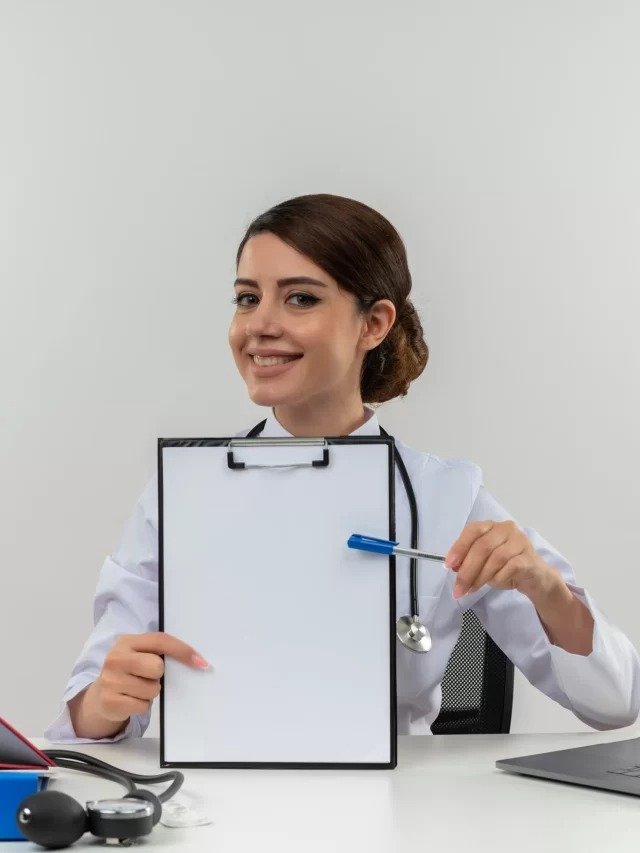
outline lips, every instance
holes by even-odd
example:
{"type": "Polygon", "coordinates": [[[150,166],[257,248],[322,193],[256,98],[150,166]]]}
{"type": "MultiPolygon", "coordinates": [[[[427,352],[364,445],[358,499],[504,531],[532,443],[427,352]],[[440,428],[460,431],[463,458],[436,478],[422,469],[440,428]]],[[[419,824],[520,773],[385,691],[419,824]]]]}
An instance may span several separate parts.
{"type": "Polygon", "coordinates": [[[249,351],[247,354],[251,357],[257,356],[260,357],[268,357],[297,358],[302,357],[300,353],[287,352],[271,350],[267,350],[263,351],[249,351]]]}
{"type": "Polygon", "coordinates": [[[300,354],[284,354],[280,353],[279,355],[264,355],[260,354],[255,357],[251,354],[248,354],[251,370],[255,376],[267,378],[274,377],[286,372],[292,368],[302,357],[300,354]]]}

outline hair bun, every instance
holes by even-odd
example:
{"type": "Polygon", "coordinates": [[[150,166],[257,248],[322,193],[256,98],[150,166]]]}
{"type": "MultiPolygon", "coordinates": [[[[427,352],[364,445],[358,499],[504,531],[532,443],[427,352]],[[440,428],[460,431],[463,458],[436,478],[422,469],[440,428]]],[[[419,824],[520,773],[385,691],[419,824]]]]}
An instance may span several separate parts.
{"type": "Polygon", "coordinates": [[[367,378],[376,389],[367,395],[367,402],[383,402],[398,396],[405,396],[410,383],[422,373],[428,361],[429,353],[419,316],[411,300],[406,298],[397,309],[396,321],[383,342],[379,347],[377,370],[374,375],[367,370],[367,378]]]}

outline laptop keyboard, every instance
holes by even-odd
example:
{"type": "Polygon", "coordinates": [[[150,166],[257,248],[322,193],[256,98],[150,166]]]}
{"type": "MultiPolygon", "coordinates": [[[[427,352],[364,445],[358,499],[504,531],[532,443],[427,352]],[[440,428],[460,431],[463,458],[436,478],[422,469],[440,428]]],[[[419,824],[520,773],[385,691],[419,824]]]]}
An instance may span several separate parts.
{"type": "Polygon", "coordinates": [[[606,771],[608,772],[627,776],[640,777],[640,765],[636,765],[632,767],[606,771]]]}

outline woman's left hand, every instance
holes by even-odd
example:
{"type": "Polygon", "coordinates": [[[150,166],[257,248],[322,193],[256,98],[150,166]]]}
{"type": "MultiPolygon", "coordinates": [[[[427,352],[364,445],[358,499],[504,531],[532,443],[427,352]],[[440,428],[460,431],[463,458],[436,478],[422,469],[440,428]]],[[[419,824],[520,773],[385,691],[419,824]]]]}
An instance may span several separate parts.
{"type": "Polygon", "coordinates": [[[515,589],[531,598],[547,591],[562,578],[558,572],[544,561],[535,550],[530,540],[513,520],[497,521],[486,520],[468,523],[447,553],[445,566],[456,571],[457,577],[453,592],[454,598],[459,598],[467,593],[473,593],[485,584],[498,589],[515,589]]]}

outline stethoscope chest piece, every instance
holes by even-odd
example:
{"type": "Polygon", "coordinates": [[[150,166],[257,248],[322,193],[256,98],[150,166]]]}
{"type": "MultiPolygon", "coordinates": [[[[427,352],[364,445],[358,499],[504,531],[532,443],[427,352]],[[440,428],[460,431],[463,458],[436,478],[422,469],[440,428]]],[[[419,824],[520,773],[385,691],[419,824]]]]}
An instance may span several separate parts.
{"type": "Polygon", "coordinates": [[[425,625],[421,622],[417,616],[404,616],[399,618],[396,624],[396,632],[399,639],[406,647],[415,652],[423,653],[428,652],[431,648],[431,636],[425,625]]]}

